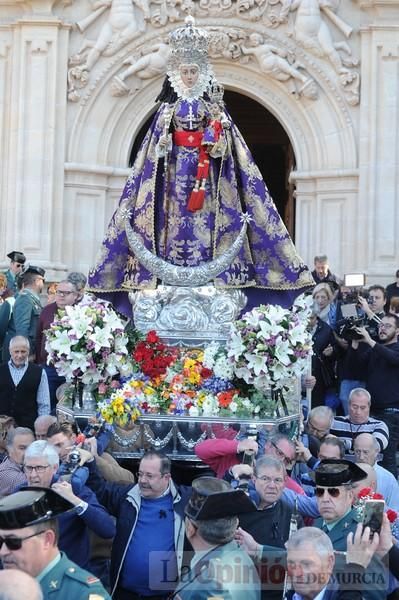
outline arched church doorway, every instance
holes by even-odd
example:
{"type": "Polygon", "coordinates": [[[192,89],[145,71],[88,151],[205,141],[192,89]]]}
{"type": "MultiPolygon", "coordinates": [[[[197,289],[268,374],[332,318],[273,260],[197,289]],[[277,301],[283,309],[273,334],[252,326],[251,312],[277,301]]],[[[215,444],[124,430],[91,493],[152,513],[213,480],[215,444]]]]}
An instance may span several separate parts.
{"type": "MultiPolygon", "coordinates": [[[[277,119],[261,104],[245,95],[233,91],[225,90],[225,101],[230,114],[240,130],[260,170],[280,214],[293,240],[295,233],[294,227],[295,219],[294,188],[288,181],[289,175],[295,166],[295,156],[287,134],[277,119]]],[[[143,125],[134,140],[129,162],[130,167],[133,163],[139,148],[153,118],[153,113],[143,125]]]]}

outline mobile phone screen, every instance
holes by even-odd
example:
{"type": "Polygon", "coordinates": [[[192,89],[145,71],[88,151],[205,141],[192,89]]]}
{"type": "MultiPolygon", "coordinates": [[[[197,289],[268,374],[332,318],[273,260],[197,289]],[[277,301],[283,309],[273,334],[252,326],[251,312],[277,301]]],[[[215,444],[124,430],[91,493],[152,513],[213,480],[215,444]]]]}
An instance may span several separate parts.
{"type": "Polygon", "coordinates": [[[380,533],[382,524],[385,505],[384,500],[370,500],[365,502],[363,517],[363,530],[365,527],[369,527],[372,536],[375,532],[380,533]]]}

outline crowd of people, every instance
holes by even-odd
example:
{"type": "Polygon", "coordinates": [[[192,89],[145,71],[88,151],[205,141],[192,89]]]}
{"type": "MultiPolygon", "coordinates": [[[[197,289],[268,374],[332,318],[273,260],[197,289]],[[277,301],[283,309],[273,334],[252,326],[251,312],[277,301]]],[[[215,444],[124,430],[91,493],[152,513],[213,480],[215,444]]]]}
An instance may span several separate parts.
{"type": "Polygon", "coordinates": [[[24,269],[25,257],[21,252],[11,252],[9,270],[5,273],[0,315],[3,362],[0,366],[0,453],[0,557],[4,573],[0,571],[0,581],[17,581],[4,598],[40,597],[113,598],[117,600],[222,598],[347,600],[398,598],[399,552],[387,515],[374,535],[361,524],[359,492],[367,487],[370,498],[379,493],[385,500],[385,511],[399,511],[396,453],[399,439],[399,320],[394,301],[399,295],[399,271],[394,285],[369,287],[367,301],[360,295],[355,298],[356,319],[344,317],[348,291],[330,271],[326,257],[315,257],[314,311],[309,326],[313,336],[312,376],[304,377],[303,387],[312,389],[310,406],[302,399],[304,422],[298,439],[291,439],[279,430],[260,430],[257,439],[226,430],[226,435],[199,442],[194,449],[199,461],[208,467],[208,476],[195,478],[189,487],[172,478],[171,459],[154,450],[146,452],[135,469],[125,469],[106,451],[112,434],[100,427],[82,434],[75,423],[58,421],[55,413],[57,389],[64,381],[47,362],[44,337],[58,311],[77,303],[90,303],[92,296],[85,292],[86,277],[74,272],[49,290],[48,302],[42,306],[45,271],[32,265],[24,269]],[[252,464],[242,458],[252,456],[252,464]]]}

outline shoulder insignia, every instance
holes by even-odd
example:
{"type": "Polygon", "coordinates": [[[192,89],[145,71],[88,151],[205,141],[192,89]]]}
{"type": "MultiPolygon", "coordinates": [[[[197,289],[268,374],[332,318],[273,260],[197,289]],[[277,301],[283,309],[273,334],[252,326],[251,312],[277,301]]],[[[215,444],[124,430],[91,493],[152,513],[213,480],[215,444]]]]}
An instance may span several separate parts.
{"type": "MultiPolygon", "coordinates": [[[[94,583],[100,582],[98,581],[100,580],[96,577],[91,575],[92,576],[87,577],[86,583],[90,585],[94,583]]],[[[94,596],[93,599],[94,600],[95,600],[94,596]]]]}
{"type": "Polygon", "coordinates": [[[73,573],[77,570],[73,567],[70,567],[68,570],[69,573],[73,573]]]}
{"type": "Polygon", "coordinates": [[[57,589],[58,585],[58,580],[51,580],[49,586],[50,584],[50,589],[57,589]]]}

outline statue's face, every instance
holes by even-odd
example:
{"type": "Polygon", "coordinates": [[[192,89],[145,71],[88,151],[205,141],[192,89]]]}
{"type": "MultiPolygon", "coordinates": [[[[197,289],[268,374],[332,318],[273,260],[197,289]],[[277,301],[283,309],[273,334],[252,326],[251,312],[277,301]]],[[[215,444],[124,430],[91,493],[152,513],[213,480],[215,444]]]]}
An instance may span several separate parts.
{"type": "Polygon", "coordinates": [[[182,81],[187,88],[192,88],[196,83],[198,79],[199,75],[199,69],[198,65],[194,64],[182,64],[179,69],[180,76],[182,81]]]}

